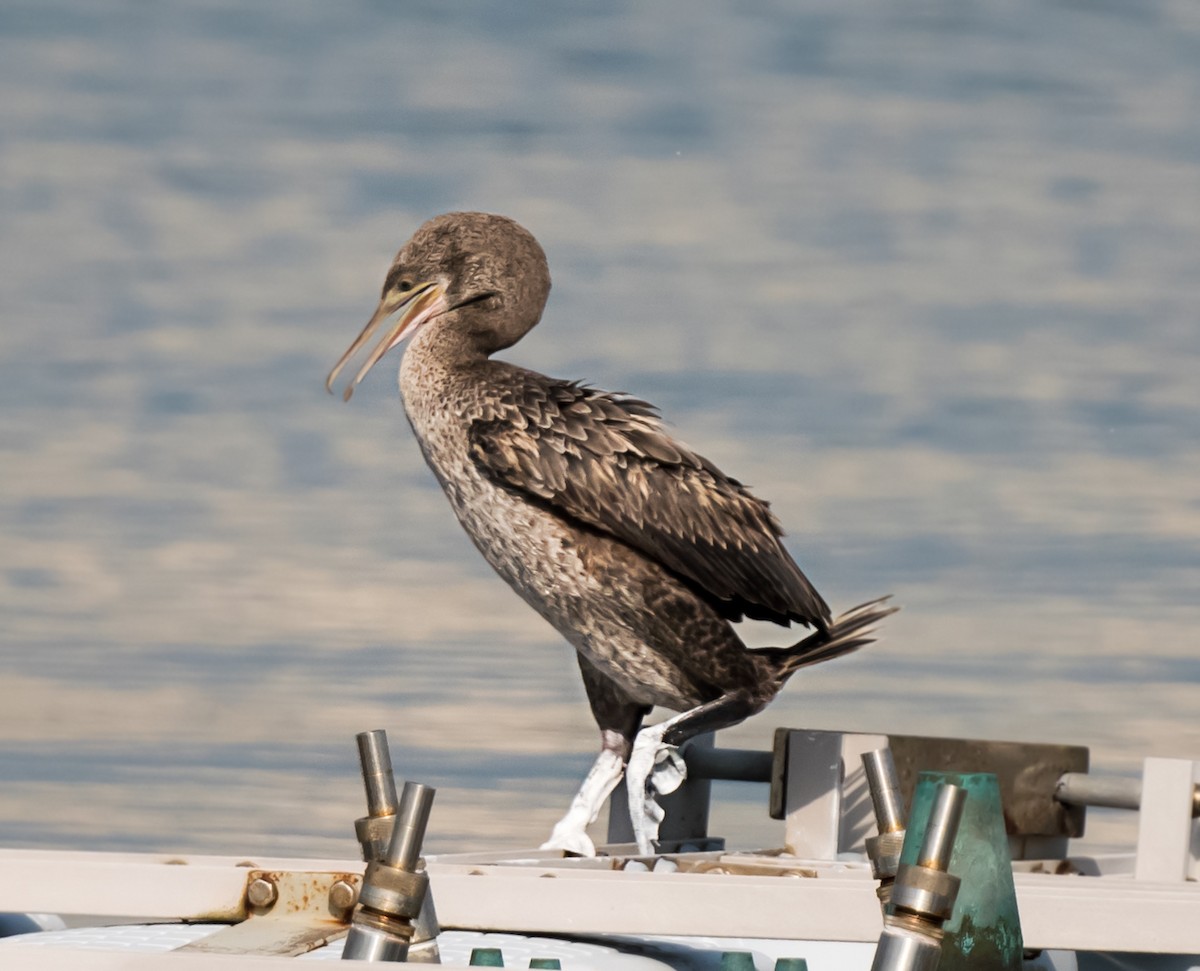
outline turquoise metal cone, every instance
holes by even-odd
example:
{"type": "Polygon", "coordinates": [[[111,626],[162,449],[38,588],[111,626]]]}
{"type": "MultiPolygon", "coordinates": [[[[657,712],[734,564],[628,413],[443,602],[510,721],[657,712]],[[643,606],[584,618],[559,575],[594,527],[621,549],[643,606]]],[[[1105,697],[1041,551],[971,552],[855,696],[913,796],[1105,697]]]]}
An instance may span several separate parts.
{"type": "Polygon", "coordinates": [[[997,778],[991,773],[920,772],[900,862],[914,865],[939,785],[949,782],[967,789],[967,797],[950,864],[950,872],[961,879],[961,886],[951,919],[944,926],[945,934],[938,971],[1022,971],[1023,942],[1012,874],[1012,867],[997,778]]]}

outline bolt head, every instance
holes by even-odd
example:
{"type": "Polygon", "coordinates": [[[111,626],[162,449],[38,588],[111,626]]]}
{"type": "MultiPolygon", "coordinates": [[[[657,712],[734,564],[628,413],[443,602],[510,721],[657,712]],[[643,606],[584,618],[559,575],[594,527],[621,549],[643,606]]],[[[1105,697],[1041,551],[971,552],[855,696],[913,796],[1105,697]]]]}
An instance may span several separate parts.
{"type": "Polygon", "coordinates": [[[246,900],[249,905],[256,908],[264,908],[272,906],[277,900],[278,892],[274,883],[268,879],[259,877],[251,881],[246,890],[246,900]]]}
{"type": "Polygon", "coordinates": [[[344,880],[338,880],[330,888],[328,897],[330,910],[336,914],[345,914],[353,908],[358,899],[358,891],[353,885],[344,880]]]}

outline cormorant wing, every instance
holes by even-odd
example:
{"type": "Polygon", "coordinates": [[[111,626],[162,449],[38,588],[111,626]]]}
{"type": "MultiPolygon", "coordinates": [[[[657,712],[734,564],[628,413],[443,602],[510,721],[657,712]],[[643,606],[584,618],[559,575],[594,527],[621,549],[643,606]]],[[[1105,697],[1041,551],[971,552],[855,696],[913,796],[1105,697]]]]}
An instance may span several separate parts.
{"type": "Polygon", "coordinates": [[[638,399],[522,371],[523,380],[505,384],[489,415],[473,421],[469,427],[471,457],[493,478],[544,503],[559,514],[619,538],[691,583],[725,616],[735,621],[744,616],[786,624],[790,621],[825,627],[830,610],[781,544],[782,529],[766,503],[666,433],[653,406],[638,399]]]}

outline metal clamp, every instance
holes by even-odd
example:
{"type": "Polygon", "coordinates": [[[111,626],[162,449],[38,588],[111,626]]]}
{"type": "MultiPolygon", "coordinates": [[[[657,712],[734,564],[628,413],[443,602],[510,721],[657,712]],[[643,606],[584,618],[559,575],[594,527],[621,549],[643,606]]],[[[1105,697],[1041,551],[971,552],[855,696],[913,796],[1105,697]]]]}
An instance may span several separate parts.
{"type": "Polygon", "coordinates": [[[406,782],[397,806],[394,781],[385,733],[376,730],[357,736],[370,815],[357,821],[356,830],[368,862],[343,952],[343,959],[377,961],[406,961],[421,924],[432,925],[432,932],[421,936],[431,944],[426,959],[436,958],[436,922],[428,892],[428,877],[418,869],[421,847],[435,790],[418,783],[406,782]],[[379,851],[385,826],[387,830],[386,849],[379,851]]]}
{"type": "Polygon", "coordinates": [[[966,789],[950,784],[943,784],[937,792],[916,864],[899,866],[892,890],[891,912],[886,916],[871,971],[934,971],[940,957],[943,924],[951,915],[960,884],[960,880],[947,872],[966,798],[966,789]]]}

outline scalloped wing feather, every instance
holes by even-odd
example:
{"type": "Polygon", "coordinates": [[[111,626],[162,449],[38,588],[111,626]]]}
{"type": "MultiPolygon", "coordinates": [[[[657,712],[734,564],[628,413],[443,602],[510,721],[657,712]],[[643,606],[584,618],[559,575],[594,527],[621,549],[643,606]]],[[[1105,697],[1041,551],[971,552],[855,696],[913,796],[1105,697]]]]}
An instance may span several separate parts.
{"type": "Polygon", "coordinates": [[[830,610],[780,543],[782,529],[766,503],[666,433],[652,405],[635,398],[596,390],[573,382],[536,380],[526,371],[526,380],[506,389],[490,416],[471,422],[469,436],[472,458],[494,479],[546,502],[561,515],[613,535],[688,581],[729,619],[748,618],[826,626],[830,610]]]}

